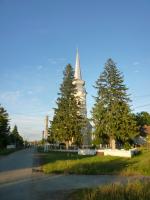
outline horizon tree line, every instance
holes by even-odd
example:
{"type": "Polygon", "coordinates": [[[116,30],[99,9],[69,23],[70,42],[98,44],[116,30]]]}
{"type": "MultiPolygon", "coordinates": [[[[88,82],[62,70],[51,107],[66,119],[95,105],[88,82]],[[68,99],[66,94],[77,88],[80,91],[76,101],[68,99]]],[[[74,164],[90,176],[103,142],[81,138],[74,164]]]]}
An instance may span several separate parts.
{"type": "Polygon", "coordinates": [[[6,148],[7,145],[11,145],[12,144],[16,146],[16,148],[19,148],[23,146],[24,142],[22,137],[18,131],[17,125],[14,126],[12,132],[10,129],[9,121],[9,116],[6,110],[0,105],[0,149],[2,149],[6,148]]]}

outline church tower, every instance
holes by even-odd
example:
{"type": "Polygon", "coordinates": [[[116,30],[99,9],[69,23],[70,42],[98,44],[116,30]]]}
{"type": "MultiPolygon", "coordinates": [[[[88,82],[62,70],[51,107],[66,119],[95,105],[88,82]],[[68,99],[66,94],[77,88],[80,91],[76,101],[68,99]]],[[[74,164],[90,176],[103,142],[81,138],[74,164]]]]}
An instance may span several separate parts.
{"type": "Polygon", "coordinates": [[[82,79],[80,64],[80,61],[78,49],[77,48],[76,59],[75,68],[74,79],[73,84],[76,85],[77,92],[76,93],[76,97],[78,97],[81,105],[81,109],[80,113],[87,121],[86,125],[85,126],[81,132],[81,133],[83,137],[83,145],[86,146],[84,145],[89,145],[91,142],[91,135],[92,127],[88,119],[87,118],[86,98],[86,95],[87,93],[85,89],[85,81],[83,80],[82,79]]]}
{"type": "Polygon", "coordinates": [[[83,80],[82,79],[80,64],[80,61],[78,49],[77,50],[76,56],[75,71],[73,84],[76,85],[77,91],[76,96],[80,99],[81,107],[81,115],[83,115],[86,119],[87,117],[86,101],[86,93],[87,95],[85,88],[85,81],[83,80]]]}

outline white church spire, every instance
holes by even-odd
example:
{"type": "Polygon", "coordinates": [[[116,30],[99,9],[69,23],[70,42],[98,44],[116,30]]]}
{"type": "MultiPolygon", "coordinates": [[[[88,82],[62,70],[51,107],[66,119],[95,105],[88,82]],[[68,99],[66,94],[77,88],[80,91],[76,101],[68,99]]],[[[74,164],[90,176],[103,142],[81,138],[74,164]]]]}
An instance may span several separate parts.
{"type": "Polygon", "coordinates": [[[73,84],[76,85],[76,90],[77,88],[75,96],[79,97],[80,101],[81,109],[81,114],[85,116],[86,116],[87,113],[86,108],[86,97],[85,82],[86,81],[82,80],[81,73],[80,62],[78,48],[77,51],[76,56],[75,71],[73,84]]]}
{"type": "Polygon", "coordinates": [[[75,70],[74,78],[77,79],[82,80],[81,74],[80,63],[79,52],[77,47],[76,59],[75,70]]]}
{"type": "MultiPolygon", "coordinates": [[[[79,102],[80,108],[80,112],[79,110],[80,115],[81,115],[86,119],[87,119],[87,115],[86,102],[86,93],[87,95],[85,88],[85,81],[83,80],[82,79],[81,75],[80,62],[78,48],[77,51],[76,56],[75,71],[73,84],[76,86],[76,92],[75,97],[78,97],[77,100],[79,102]]],[[[83,139],[83,145],[91,144],[90,143],[91,139],[91,135],[89,135],[89,131],[90,133],[92,129],[92,127],[88,121],[87,121],[85,125],[86,126],[82,128],[81,132],[83,139]]]]}

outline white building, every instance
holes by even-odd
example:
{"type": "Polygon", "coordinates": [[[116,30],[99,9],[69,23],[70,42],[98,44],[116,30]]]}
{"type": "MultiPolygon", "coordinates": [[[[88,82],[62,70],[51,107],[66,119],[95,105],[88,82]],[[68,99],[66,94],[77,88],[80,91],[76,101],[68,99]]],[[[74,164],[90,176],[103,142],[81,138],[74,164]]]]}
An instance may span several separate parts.
{"type": "Polygon", "coordinates": [[[85,81],[83,80],[82,79],[80,64],[80,61],[78,49],[77,50],[76,58],[75,69],[74,80],[73,84],[75,84],[77,89],[77,91],[76,95],[79,99],[81,106],[81,115],[87,119],[87,123],[81,134],[83,134],[83,145],[89,145],[91,141],[91,133],[90,135],[92,128],[92,127],[87,118],[87,114],[86,101],[86,95],[87,93],[85,87],[85,81]]]}
{"type": "Polygon", "coordinates": [[[82,80],[81,72],[80,63],[79,53],[77,49],[76,59],[75,68],[74,80],[73,84],[77,85],[76,86],[77,90],[76,96],[79,98],[81,106],[81,114],[85,117],[87,117],[86,100],[86,93],[87,95],[85,88],[85,82],[86,81],[82,80]]]}

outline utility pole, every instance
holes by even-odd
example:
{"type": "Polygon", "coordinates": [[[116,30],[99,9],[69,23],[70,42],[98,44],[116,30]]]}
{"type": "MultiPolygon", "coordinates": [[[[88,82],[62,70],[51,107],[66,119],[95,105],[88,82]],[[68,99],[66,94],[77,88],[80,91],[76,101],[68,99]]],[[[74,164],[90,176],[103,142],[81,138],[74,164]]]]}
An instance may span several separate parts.
{"type": "Polygon", "coordinates": [[[44,129],[42,132],[42,142],[44,139],[44,129]]]}

